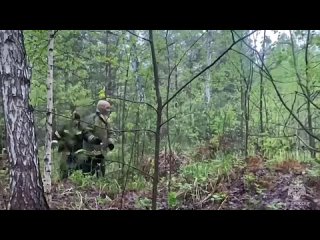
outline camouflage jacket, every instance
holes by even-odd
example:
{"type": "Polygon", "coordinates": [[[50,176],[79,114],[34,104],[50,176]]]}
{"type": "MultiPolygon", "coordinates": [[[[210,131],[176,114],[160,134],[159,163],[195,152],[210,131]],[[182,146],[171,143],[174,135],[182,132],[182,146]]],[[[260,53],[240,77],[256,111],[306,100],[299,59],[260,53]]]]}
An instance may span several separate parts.
{"type": "Polygon", "coordinates": [[[95,155],[97,155],[101,154],[109,148],[110,150],[110,144],[113,145],[114,143],[113,136],[114,138],[114,133],[111,128],[109,119],[105,117],[98,112],[95,113],[90,115],[86,118],[85,119],[86,125],[84,125],[84,133],[87,137],[89,141],[84,141],[83,143],[84,149],[90,152],[95,155]],[[99,145],[97,145],[90,143],[91,138],[93,138],[93,136],[98,138],[103,142],[99,145]]]}
{"type": "Polygon", "coordinates": [[[61,152],[61,151],[70,152],[75,152],[83,148],[83,144],[84,134],[82,130],[82,126],[80,124],[76,126],[75,126],[71,124],[67,124],[55,132],[53,136],[53,140],[57,140],[59,143],[58,151],[61,152]]]}

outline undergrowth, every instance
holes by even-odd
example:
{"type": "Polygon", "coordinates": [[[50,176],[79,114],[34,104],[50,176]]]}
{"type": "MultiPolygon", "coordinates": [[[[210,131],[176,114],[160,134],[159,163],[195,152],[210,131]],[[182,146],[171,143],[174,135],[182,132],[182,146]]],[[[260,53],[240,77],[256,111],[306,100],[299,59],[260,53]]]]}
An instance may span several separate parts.
{"type": "MultiPolygon", "coordinates": [[[[271,170],[271,175],[276,172],[305,174],[314,179],[320,179],[320,165],[311,157],[309,152],[302,152],[290,151],[283,149],[270,149],[264,157],[257,155],[254,149],[250,148],[248,159],[244,159],[243,156],[237,153],[230,153],[217,149],[217,142],[212,142],[203,146],[198,146],[193,150],[189,150],[188,155],[175,152],[172,158],[175,162],[180,161],[177,168],[172,172],[170,182],[168,172],[165,174],[167,169],[164,165],[168,156],[161,151],[160,163],[163,175],[160,176],[158,195],[159,208],[172,209],[195,208],[202,208],[203,204],[209,204],[217,205],[216,209],[222,208],[223,204],[232,197],[229,192],[228,187],[232,186],[234,180],[242,182],[244,190],[251,194],[263,196],[272,183],[273,176],[270,176],[269,182],[267,176],[262,179],[257,178],[256,172],[263,168],[271,170]],[[210,148],[210,144],[215,145],[210,148]]],[[[95,176],[85,175],[80,171],[74,171],[68,180],[75,186],[78,198],[77,207],[82,206],[81,201],[84,201],[85,197],[80,197],[82,192],[91,191],[100,193],[95,198],[96,204],[115,204],[114,201],[119,201],[123,198],[133,203],[127,208],[144,209],[151,209],[152,179],[133,169],[127,166],[123,170],[120,163],[107,163],[106,177],[97,179],[95,176]]],[[[53,182],[59,184],[58,173],[58,166],[60,154],[54,150],[53,157],[53,182]]],[[[248,205],[245,209],[255,209],[255,206],[261,206],[259,198],[246,199],[248,205]]],[[[283,203],[270,203],[267,209],[283,209],[283,203]]],[[[153,159],[152,156],[145,156],[149,163],[150,175],[153,173],[152,163],[153,159]]],[[[117,160],[117,154],[113,154],[110,159],[117,160]]],[[[43,149],[41,149],[39,156],[43,159],[43,149]]],[[[125,162],[128,163],[130,159],[125,158],[125,162]]],[[[139,168],[139,163],[134,165],[139,168]]],[[[119,204],[115,205],[119,208],[119,204]]]]}

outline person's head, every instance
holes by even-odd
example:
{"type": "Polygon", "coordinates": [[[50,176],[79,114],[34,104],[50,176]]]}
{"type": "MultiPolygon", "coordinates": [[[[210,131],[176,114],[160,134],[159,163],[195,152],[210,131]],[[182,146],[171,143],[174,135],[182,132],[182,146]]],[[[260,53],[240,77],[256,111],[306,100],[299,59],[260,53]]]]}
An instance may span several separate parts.
{"type": "Polygon", "coordinates": [[[102,115],[109,116],[111,112],[111,105],[108,101],[104,100],[99,100],[99,102],[97,104],[97,109],[102,115]]]}

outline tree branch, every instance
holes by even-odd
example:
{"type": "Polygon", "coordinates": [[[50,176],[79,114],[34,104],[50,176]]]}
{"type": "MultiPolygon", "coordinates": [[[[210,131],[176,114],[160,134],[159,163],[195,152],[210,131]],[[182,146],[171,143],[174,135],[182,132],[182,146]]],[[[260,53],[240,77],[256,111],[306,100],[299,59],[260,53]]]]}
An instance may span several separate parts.
{"type": "Polygon", "coordinates": [[[126,30],[127,32],[137,37],[138,38],[139,38],[146,41],[150,43],[151,42],[150,39],[147,39],[138,35],[137,34],[130,31],[131,30],[126,30]]]}
{"type": "Polygon", "coordinates": [[[54,30],[53,38],[55,38],[56,34],[60,31],[58,30],[54,30]]]}
{"type": "Polygon", "coordinates": [[[290,30],[289,32],[290,34],[291,46],[293,58],[293,62],[295,70],[296,75],[298,80],[298,84],[300,87],[303,93],[305,94],[305,91],[306,87],[302,82],[301,78],[298,72],[295,53],[294,46],[294,44],[292,34],[290,30]]]}
{"type": "Polygon", "coordinates": [[[122,98],[117,96],[106,96],[108,97],[106,98],[117,99],[133,103],[138,104],[144,104],[148,106],[154,110],[157,111],[155,107],[148,103],[144,102],[140,102],[127,99],[122,98]]]}
{"type": "Polygon", "coordinates": [[[295,137],[296,135],[297,134],[288,135],[280,136],[268,135],[254,134],[248,134],[249,136],[254,137],[261,137],[276,138],[282,138],[295,137]]]}
{"type": "Polygon", "coordinates": [[[307,98],[307,99],[313,106],[319,110],[320,110],[320,107],[315,104],[308,95],[307,97],[307,94],[303,93],[301,93],[297,92],[297,94],[302,95],[306,98],[307,98]]]}
{"type": "MultiPolygon", "coordinates": [[[[293,112],[294,107],[296,100],[297,93],[295,93],[294,98],[294,100],[291,107],[291,111],[293,112]]],[[[290,113],[284,125],[286,127],[290,119],[291,114],[290,113]]]]}
{"type": "Polygon", "coordinates": [[[150,132],[154,134],[156,134],[156,132],[152,130],[148,129],[134,129],[132,130],[112,130],[115,132],[150,132]]]}
{"type": "Polygon", "coordinates": [[[306,143],[305,143],[303,139],[299,137],[301,136],[297,135],[295,136],[310,150],[312,150],[316,152],[320,152],[320,150],[318,149],[316,149],[310,146],[306,143]]]}
{"type": "Polygon", "coordinates": [[[176,117],[176,115],[172,117],[162,123],[161,123],[160,127],[161,127],[171,120],[176,117]]]}
{"type": "Polygon", "coordinates": [[[116,163],[120,163],[129,167],[140,172],[145,175],[151,178],[152,180],[153,178],[153,176],[152,176],[140,169],[126,163],[125,163],[118,161],[110,160],[106,159],[106,162],[116,163]]]}
{"type": "Polygon", "coordinates": [[[237,44],[239,42],[253,34],[256,31],[253,31],[245,36],[240,38],[235,42],[232,43],[221,55],[217,58],[216,59],[213,63],[206,67],[201,71],[193,77],[185,84],[170,97],[162,106],[162,108],[168,104],[171,101],[186,87],[194,80],[198,77],[203,73],[213,66],[227,53],[231,50],[233,46],[237,44]]]}
{"type": "MultiPolygon", "coordinates": [[[[245,45],[255,52],[259,58],[259,59],[262,64],[262,66],[259,66],[257,63],[256,65],[266,73],[274,88],[279,99],[283,105],[289,112],[299,124],[303,129],[305,131],[311,136],[317,140],[320,141],[320,138],[316,136],[307,129],[302,123],[299,119],[290,109],[284,101],[277,87],[271,74],[262,60],[260,55],[258,51],[257,50],[253,48],[244,41],[243,41],[245,45]]],[[[252,61],[255,64],[253,60],[249,58],[251,62],[252,61]]]]}
{"type": "Polygon", "coordinates": [[[235,42],[234,34],[232,30],[231,33],[233,42],[235,42]]]}
{"type": "Polygon", "coordinates": [[[182,60],[185,56],[198,41],[203,37],[205,33],[202,33],[200,37],[184,52],[179,60],[171,70],[169,74],[169,78],[170,78],[173,72],[178,66],[182,60]]]}
{"type": "MultiPolygon", "coordinates": [[[[150,132],[154,134],[155,134],[155,131],[148,129],[141,129],[125,130],[117,130],[113,129],[112,131],[117,132],[137,132],[141,131],[146,132],[150,132]]],[[[52,112],[51,114],[55,115],[68,119],[72,120],[74,118],[66,116],[65,116],[61,114],[55,113],[52,112]]],[[[46,113],[47,115],[47,110],[42,110],[32,109],[36,112],[42,113],[46,113]]],[[[93,126],[93,124],[87,122],[82,120],[79,120],[79,122],[81,122],[90,125],[88,126],[93,126]]],[[[95,127],[99,128],[104,129],[103,127],[95,126],[95,127]]]]}

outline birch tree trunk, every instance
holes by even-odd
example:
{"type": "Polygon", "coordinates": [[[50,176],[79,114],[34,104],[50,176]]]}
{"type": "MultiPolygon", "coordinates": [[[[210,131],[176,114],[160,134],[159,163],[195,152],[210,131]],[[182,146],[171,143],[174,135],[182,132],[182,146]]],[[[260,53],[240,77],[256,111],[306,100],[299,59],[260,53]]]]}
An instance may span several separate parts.
{"type": "Polygon", "coordinates": [[[48,59],[48,67],[47,90],[47,103],[46,126],[46,136],[45,149],[45,153],[44,164],[45,162],[44,171],[44,191],[46,195],[49,202],[51,201],[51,183],[52,161],[51,149],[52,139],[52,122],[53,100],[53,61],[54,39],[54,30],[50,30],[49,33],[48,59]]]}
{"type": "Polygon", "coordinates": [[[21,30],[0,30],[0,80],[4,109],[7,134],[7,142],[10,171],[10,195],[8,209],[32,210],[49,209],[47,202],[45,198],[39,165],[37,144],[35,132],[33,109],[29,104],[29,98],[31,74],[31,70],[27,64],[23,34],[21,30]]]}

